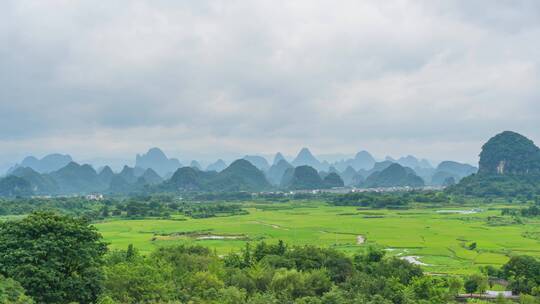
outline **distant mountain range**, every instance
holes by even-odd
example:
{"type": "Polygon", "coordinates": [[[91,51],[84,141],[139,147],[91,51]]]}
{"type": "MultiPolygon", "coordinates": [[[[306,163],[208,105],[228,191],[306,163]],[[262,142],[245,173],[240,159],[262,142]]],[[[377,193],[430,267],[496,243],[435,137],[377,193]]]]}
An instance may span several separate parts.
{"type": "Polygon", "coordinates": [[[421,187],[425,185],[424,180],[417,175],[413,170],[407,167],[404,167],[397,163],[393,163],[381,171],[377,171],[368,176],[361,186],[367,188],[401,187],[407,186],[408,187],[421,187]]]}
{"type": "Polygon", "coordinates": [[[174,158],[168,158],[163,151],[158,148],[150,148],[146,154],[138,155],[137,153],[136,158],[135,167],[146,169],[151,168],[157,173],[161,176],[166,176],[166,175],[175,171],[182,166],[179,160],[174,158]]]}
{"type": "Polygon", "coordinates": [[[260,191],[270,189],[270,185],[263,173],[247,160],[243,159],[235,160],[230,166],[219,172],[213,171],[202,171],[189,167],[180,168],[174,173],[170,180],[163,183],[160,188],[167,191],[260,191]]]}
{"type": "Polygon", "coordinates": [[[39,173],[49,173],[57,170],[65,166],[74,160],[68,155],[56,154],[50,154],[40,159],[33,156],[29,156],[23,159],[23,161],[19,164],[17,164],[8,170],[8,174],[14,171],[18,168],[25,167],[31,168],[35,171],[39,173]]]}
{"type": "Polygon", "coordinates": [[[122,194],[159,191],[243,191],[321,189],[347,186],[364,188],[395,187],[403,186],[418,187],[426,185],[451,185],[457,183],[466,176],[476,173],[477,169],[472,166],[451,161],[444,161],[434,169],[429,162],[409,155],[395,160],[389,157],[384,161],[378,162],[368,151],[360,151],[354,157],[330,163],[320,160],[307,148],[302,148],[294,159],[289,163],[282,153],[276,153],[271,163],[264,157],[257,155],[247,155],[229,165],[220,159],[209,165],[204,170],[198,161],[194,160],[184,167],[178,159],[167,157],[165,153],[158,148],[150,148],[147,153],[136,156],[134,167],[124,166],[121,171],[116,173],[107,165],[98,171],[88,164],[78,164],[68,155],[52,154],[40,159],[33,157],[26,157],[20,164],[13,167],[2,184],[4,188],[0,190],[3,195],[23,194],[43,195],[81,194],[98,192],[103,193],[118,193],[122,194]]]}

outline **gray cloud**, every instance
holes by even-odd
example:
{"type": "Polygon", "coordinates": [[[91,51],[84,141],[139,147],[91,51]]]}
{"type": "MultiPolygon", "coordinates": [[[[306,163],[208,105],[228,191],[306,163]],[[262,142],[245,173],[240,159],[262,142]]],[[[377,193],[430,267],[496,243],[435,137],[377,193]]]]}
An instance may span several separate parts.
{"type": "Polygon", "coordinates": [[[53,0],[49,1],[12,0],[2,4],[0,32],[0,160],[55,151],[68,152],[81,159],[96,157],[129,157],[152,146],[159,146],[182,159],[249,153],[269,153],[279,150],[291,154],[306,144],[317,153],[350,153],[366,148],[382,156],[414,153],[422,157],[474,161],[483,141],[503,129],[513,129],[540,141],[536,119],[540,113],[540,54],[540,8],[537,1],[386,1],[238,1],[110,1],[106,2],[53,0]]]}

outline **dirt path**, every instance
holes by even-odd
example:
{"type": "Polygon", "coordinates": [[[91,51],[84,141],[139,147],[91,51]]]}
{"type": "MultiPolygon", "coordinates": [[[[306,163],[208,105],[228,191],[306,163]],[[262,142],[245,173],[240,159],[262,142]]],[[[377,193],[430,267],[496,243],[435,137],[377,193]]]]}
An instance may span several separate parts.
{"type": "Polygon", "coordinates": [[[269,226],[275,229],[286,230],[290,230],[287,228],[285,228],[281,226],[274,224],[266,223],[258,221],[254,221],[253,223],[261,224],[262,225],[269,226]]]}

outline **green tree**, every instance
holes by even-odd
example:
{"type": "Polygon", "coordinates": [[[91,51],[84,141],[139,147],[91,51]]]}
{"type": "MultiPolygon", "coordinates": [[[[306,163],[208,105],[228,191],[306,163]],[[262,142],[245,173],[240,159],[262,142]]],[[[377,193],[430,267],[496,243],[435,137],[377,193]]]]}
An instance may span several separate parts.
{"type": "Polygon", "coordinates": [[[105,267],[105,286],[106,294],[112,299],[121,303],[131,304],[140,303],[153,303],[161,301],[170,301],[175,299],[174,292],[174,286],[172,281],[171,268],[166,265],[159,265],[151,260],[140,257],[128,261],[120,262],[110,266],[105,267]]]}
{"type": "Polygon", "coordinates": [[[231,287],[224,288],[220,290],[219,291],[219,303],[224,304],[240,304],[245,303],[246,296],[246,292],[243,290],[233,286],[229,286],[231,287]]]}
{"type": "Polygon", "coordinates": [[[108,217],[110,214],[109,209],[107,205],[105,205],[101,210],[101,215],[104,217],[108,217]]]}
{"type": "MultiPolygon", "coordinates": [[[[224,286],[224,284],[216,275],[209,272],[198,272],[189,276],[184,283],[183,286],[184,293],[187,297],[186,302],[192,301],[196,303],[203,303],[206,301],[217,300],[224,294],[219,292],[224,286]]],[[[230,297],[232,295],[225,291],[230,297]]]]}
{"type": "Polygon", "coordinates": [[[136,254],[136,252],[133,246],[133,244],[129,244],[126,253],[126,260],[132,260],[136,254]]]}
{"type": "Polygon", "coordinates": [[[449,293],[453,296],[454,296],[458,295],[461,290],[462,289],[464,284],[462,279],[459,277],[450,277],[448,280],[448,285],[449,293]]]}
{"type": "Polygon", "coordinates": [[[30,297],[26,296],[24,288],[16,281],[12,279],[4,277],[0,275],[0,304],[30,304],[34,303],[30,297]]]}
{"type": "Polygon", "coordinates": [[[486,276],[479,274],[473,274],[465,281],[464,286],[467,293],[472,293],[476,292],[483,293],[487,290],[488,286],[488,280],[486,276]]]}
{"type": "Polygon", "coordinates": [[[310,291],[307,287],[305,283],[305,279],[302,273],[295,270],[288,270],[282,269],[275,273],[270,285],[270,290],[283,302],[291,301],[300,297],[312,295],[310,291]]]}
{"type": "Polygon", "coordinates": [[[102,258],[106,250],[106,245],[102,240],[101,235],[84,219],[60,215],[50,212],[35,212],[21,220],[7,221],[0,223],[0,273],[16,280],[26,289],[28,294],[40,303],[62,303],[77,302],[82,304],[95,302],[102,289],[102,258]]]}
{"type": "Polygon", "coordinates": [[[513,256],[502,268],[503,276],[510,281],[510,288],[517,293],[530,293],[535,286],[540,285],[540,262],[531,256],[513,256]]]}

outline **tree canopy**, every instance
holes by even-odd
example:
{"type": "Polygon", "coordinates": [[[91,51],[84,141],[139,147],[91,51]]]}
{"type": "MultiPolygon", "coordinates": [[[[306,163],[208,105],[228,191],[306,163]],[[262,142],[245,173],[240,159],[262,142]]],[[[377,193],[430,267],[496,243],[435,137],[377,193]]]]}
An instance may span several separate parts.
{"type": "Polygon", "coordinates": [[[95,302],[102,289],[101,282],[101,275],[102,258],[106,251],[106,244],[101,241],[101,235],[84,219],[61,215],[49,212],[36,212],[20,220],[5,221],[0,223],[0,274],[18,281],[26,290],[28,294],[39,303],[62,303],[77,302],[82,304],[95,302]]]}

